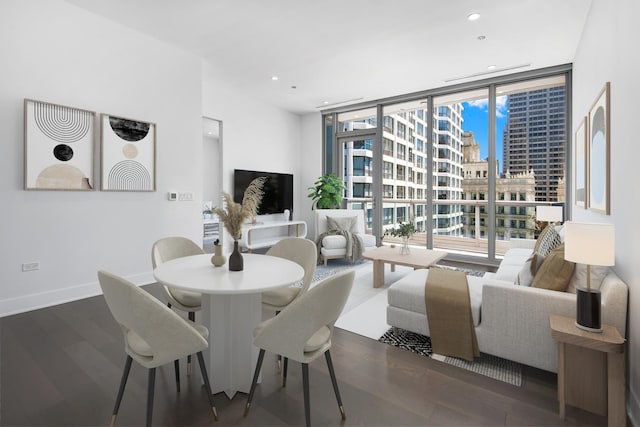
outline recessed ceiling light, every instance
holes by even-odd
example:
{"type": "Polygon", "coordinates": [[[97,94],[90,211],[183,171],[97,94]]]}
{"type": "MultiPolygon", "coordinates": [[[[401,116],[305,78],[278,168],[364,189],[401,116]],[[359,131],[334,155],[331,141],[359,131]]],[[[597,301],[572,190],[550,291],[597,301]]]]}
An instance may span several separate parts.
{"type": "Polygon", "coordinates": [[[210,131],[207,133],[210,135],[214,134],[210,131]]]}
{"type": "Polygon", "coordinates": [[[323,101],[323,104],[326,105],[330,102],[329,101],[325,101],[327,100],[323,101]]]}
{"type": "Polygon", "coordinates": [[[496,68],[496,65],[492,65],[494,64],[490,65],[487,67],[487,69],[492,70],[496,68]]]}
{"type": "Polygon", "coordinates": [[[480,18],[480,14],[475,12],[473,13],[469,13],[471,14],[467,15],[467,19],[470,21],[474,21],[480,18]]]}
{"type": "Polygon", "coordinates": [[[271,80],[276,81],[278,80],[278,77],[274,75],[274,76],[271,77],[271,80]]]}

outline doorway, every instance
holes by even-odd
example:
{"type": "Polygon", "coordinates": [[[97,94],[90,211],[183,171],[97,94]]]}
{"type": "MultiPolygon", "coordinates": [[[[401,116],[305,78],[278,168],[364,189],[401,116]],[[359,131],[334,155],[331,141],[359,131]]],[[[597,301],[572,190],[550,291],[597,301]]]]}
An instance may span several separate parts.
{"type": "Polygon", "coordinates": [[[221,242],[223,233],[221,233],[219,219],[212,211],[217,207],[221,207],[222,201],[221,187],[222,179],[222,122],[212,118],[202,117],[203,139],[203,189],[202,193],[203,233],[203,249],[208,253],[213,253],[213,247],[214,243],[218,238],[221,242]]]}

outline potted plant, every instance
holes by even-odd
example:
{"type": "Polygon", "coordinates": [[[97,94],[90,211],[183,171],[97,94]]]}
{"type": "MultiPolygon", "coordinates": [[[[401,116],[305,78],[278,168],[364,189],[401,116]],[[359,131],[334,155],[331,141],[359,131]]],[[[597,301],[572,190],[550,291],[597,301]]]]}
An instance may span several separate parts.
{"type": "Polygon", "coordinates": [[[342,179],[336,175],[331,173],[320,176],[313,186],[308,188],[308,189],[313,191],[307,195],[313,200],[312,209],[340,209],[343,198],[343,192],[347,189],[342,179]]]}
{"type": "Polygon", "coordinates": [[[408,254],[409,252],[408,240],[417,232],[417,230],[412,222],[399,222],[396,227],[385,230],[383,237],[389,235],[393,237],[401,237],[402,241],[401,254],[408,254]]]}

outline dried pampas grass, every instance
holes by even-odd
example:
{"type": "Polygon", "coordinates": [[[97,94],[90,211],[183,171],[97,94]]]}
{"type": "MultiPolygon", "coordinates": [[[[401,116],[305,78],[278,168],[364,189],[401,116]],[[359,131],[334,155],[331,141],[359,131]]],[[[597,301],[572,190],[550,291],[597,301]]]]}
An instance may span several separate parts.
{"type": "Polygon", "coordinates": [[[253,180],[246,189],[244,194],[242,204],[235,202],[230,194],[226,192],[223,193],[225,204],[225,209],[217,208],[213,211],[217,214],[227,230],[234,240],[239,240],[242,235],[242,224],[248,219],[254,219],[257,214],[257,210],[261,202],[263,194],[262,188],[267,177],[261,177],[253,180]]]}

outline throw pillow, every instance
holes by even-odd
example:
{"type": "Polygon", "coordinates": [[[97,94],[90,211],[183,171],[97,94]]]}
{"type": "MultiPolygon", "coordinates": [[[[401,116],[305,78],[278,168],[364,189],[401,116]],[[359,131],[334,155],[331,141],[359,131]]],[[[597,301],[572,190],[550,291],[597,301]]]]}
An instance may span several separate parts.
{"type": "Polygon", "coordinates": [[[549,225],[541,232],[536,242],[534,247],[533,252],[541,255],[545,257],[555,248],[561,244],[561,238],[553,225],[549,225]]]}
{"type": "Polygon", "coordinates": [[[357,232],[355,227],[357,219],[357,216],[343,217],[331,217],[327,216],[327,224],[328,230],[335,230],[342,231],[357,232]]]}
{"type": "Polygon", "coordinates": [[[545,257],[541,255],[534,253],[528,258],[523,267],[516,277],[515,284],[521,286],[531,286],[534,279],[534,277],[543,261],[545,257]]]}
{"type": "MultiPolygon", "coordinates": [[[[576,293],[578,287],[586,287],[587,281],[587,276],[586,271],[588,267],[584,264],[576,264],[575,270],[567,288],[566,292],[576,293]]],[[[609,271],[609,267],[601,266],[591,266],[591,289],[600,289],[602,282],[609,271]]]]}
{"type": "Polygon", "coordinates": [[[567,288],[573,274],[575,267],[575,263],[564,260],[564,243],[551,251],[545,259],[538,270],[534,278],[531,286],[535,288],[542,288],[564,292],[567,288]]]}

